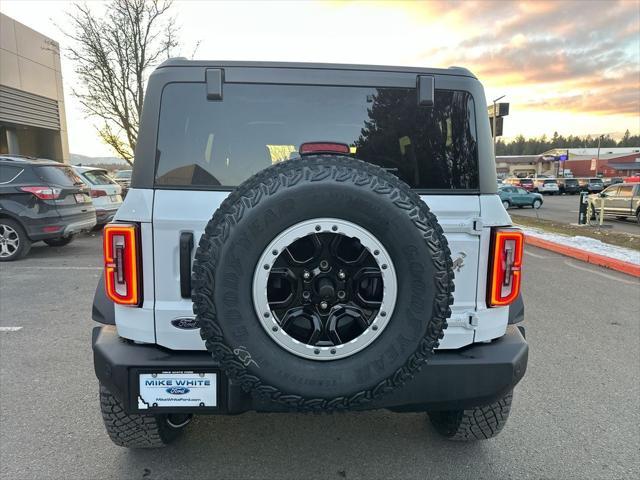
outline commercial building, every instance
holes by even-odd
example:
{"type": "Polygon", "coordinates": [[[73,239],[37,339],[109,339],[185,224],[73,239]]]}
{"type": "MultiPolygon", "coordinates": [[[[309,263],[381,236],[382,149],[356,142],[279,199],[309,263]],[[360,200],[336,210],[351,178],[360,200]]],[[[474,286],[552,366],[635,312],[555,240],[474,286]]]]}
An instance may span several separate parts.
{"type": "Polygon", "coordinates": [[[20,154],[53,159],[64,162],[69,162],[69,152],[61,70],[59,43],[0,13],[0,153],[20,154]]]}

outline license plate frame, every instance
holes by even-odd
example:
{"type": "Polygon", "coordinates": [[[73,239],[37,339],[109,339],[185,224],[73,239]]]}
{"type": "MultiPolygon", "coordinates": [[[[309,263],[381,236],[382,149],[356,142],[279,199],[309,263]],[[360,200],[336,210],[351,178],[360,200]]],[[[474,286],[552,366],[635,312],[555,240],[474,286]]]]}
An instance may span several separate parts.
{"type": "Polygon", "coordinates": [[[220,410],[222,378],[219,371],[215,369],[134,369],[130,376],[130,381],[132,396],[130,405],[135,412],[142,413],[170,413],[215,412],[220,410]],[[173,381],[171,386],[166,384],[169,379],[198,380],[209,380],[210,385],[179,385],[173,381]],[[198,390],[202,391],[206,390],[212,397],[200,397],[205,401],[201,402],[189,401],[199,395],[198,390]],[[152,385],[143,386],[143,380],[164,380],[165,384],[152,385]],[[165,401],[153,401],[156,394],[163,396],[160,398],[177,398],[183,400],[165,401]],[[190,391],[182,392],[168,393],[166,389],[175,388],[186,388],[190,391]]]}

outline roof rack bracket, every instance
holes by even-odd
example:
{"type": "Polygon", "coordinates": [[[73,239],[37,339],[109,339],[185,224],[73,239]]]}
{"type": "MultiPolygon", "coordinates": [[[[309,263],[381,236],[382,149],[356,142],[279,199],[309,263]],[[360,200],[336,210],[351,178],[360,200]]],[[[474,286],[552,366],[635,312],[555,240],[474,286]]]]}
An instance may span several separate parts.
{"type": "Polygon", "coordinates": [[[222,91],[224,79],[224,69],[206,69],[207,100],[214,101],[218,101],[222,100],[222,91]]]}

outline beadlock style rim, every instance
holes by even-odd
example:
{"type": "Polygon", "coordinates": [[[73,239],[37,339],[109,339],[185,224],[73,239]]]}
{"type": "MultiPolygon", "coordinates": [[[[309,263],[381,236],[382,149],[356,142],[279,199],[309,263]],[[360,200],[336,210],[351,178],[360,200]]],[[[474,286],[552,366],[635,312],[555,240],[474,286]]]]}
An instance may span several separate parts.
{"type": "Polygon", "coordinates": [[[290,227],[281,233],[265,248],[255,269],[253,281],[253,299],[256,315],[269,337],[284,349],[302,358],[323,361],[345,358],[358,352],[370,345],[384,330],[393,314],[397,296],[397,279],[393,262],[381,242],[367,230],[351,222],[333,218],[319,218],[305,221],[290,227]]]}

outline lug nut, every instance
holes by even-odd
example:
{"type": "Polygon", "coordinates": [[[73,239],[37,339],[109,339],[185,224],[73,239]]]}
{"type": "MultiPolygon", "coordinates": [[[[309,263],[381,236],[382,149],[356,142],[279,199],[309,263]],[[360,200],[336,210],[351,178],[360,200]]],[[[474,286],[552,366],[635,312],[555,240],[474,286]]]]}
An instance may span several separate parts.
{"type": "Polygon", "coordinates": [[[338,278],[342,280],[344,280],[346,277],[346,275],[344,271],[340,270],[338,273],[338,278]]]}
{"type": "Polygon", "coordinates": [[[329,268],[329,264],[328,261],[324,260],[323,259],[320,263],[320,269],[323,270],[327,270],[329,268]]]}
{"type": "Polygon", "coordinates": [[[328,303],[326,301],[322,301],[320,304],[320,308],[324,310],[328,308],[328,303]]]}
{"type": "Polygon", "coordinates": [[[346,295],[344,291],[341,290],[337,292],[337,294],[338,298],[342,300],[343,299],[347,296],[346,295]]]}
{"type": "Polygon", "coordinates": [[[308,291],[303,291],[303,293],[302,295],[305,300],[307,300],[311,297],[311,293],[308,291]]]}
{"type": "Polygon", "coordinates": [[[309,280],[311,277],[311,273],[308,271],[304,271],[303,274],[303,279],[305,280],[309,280]]]}

